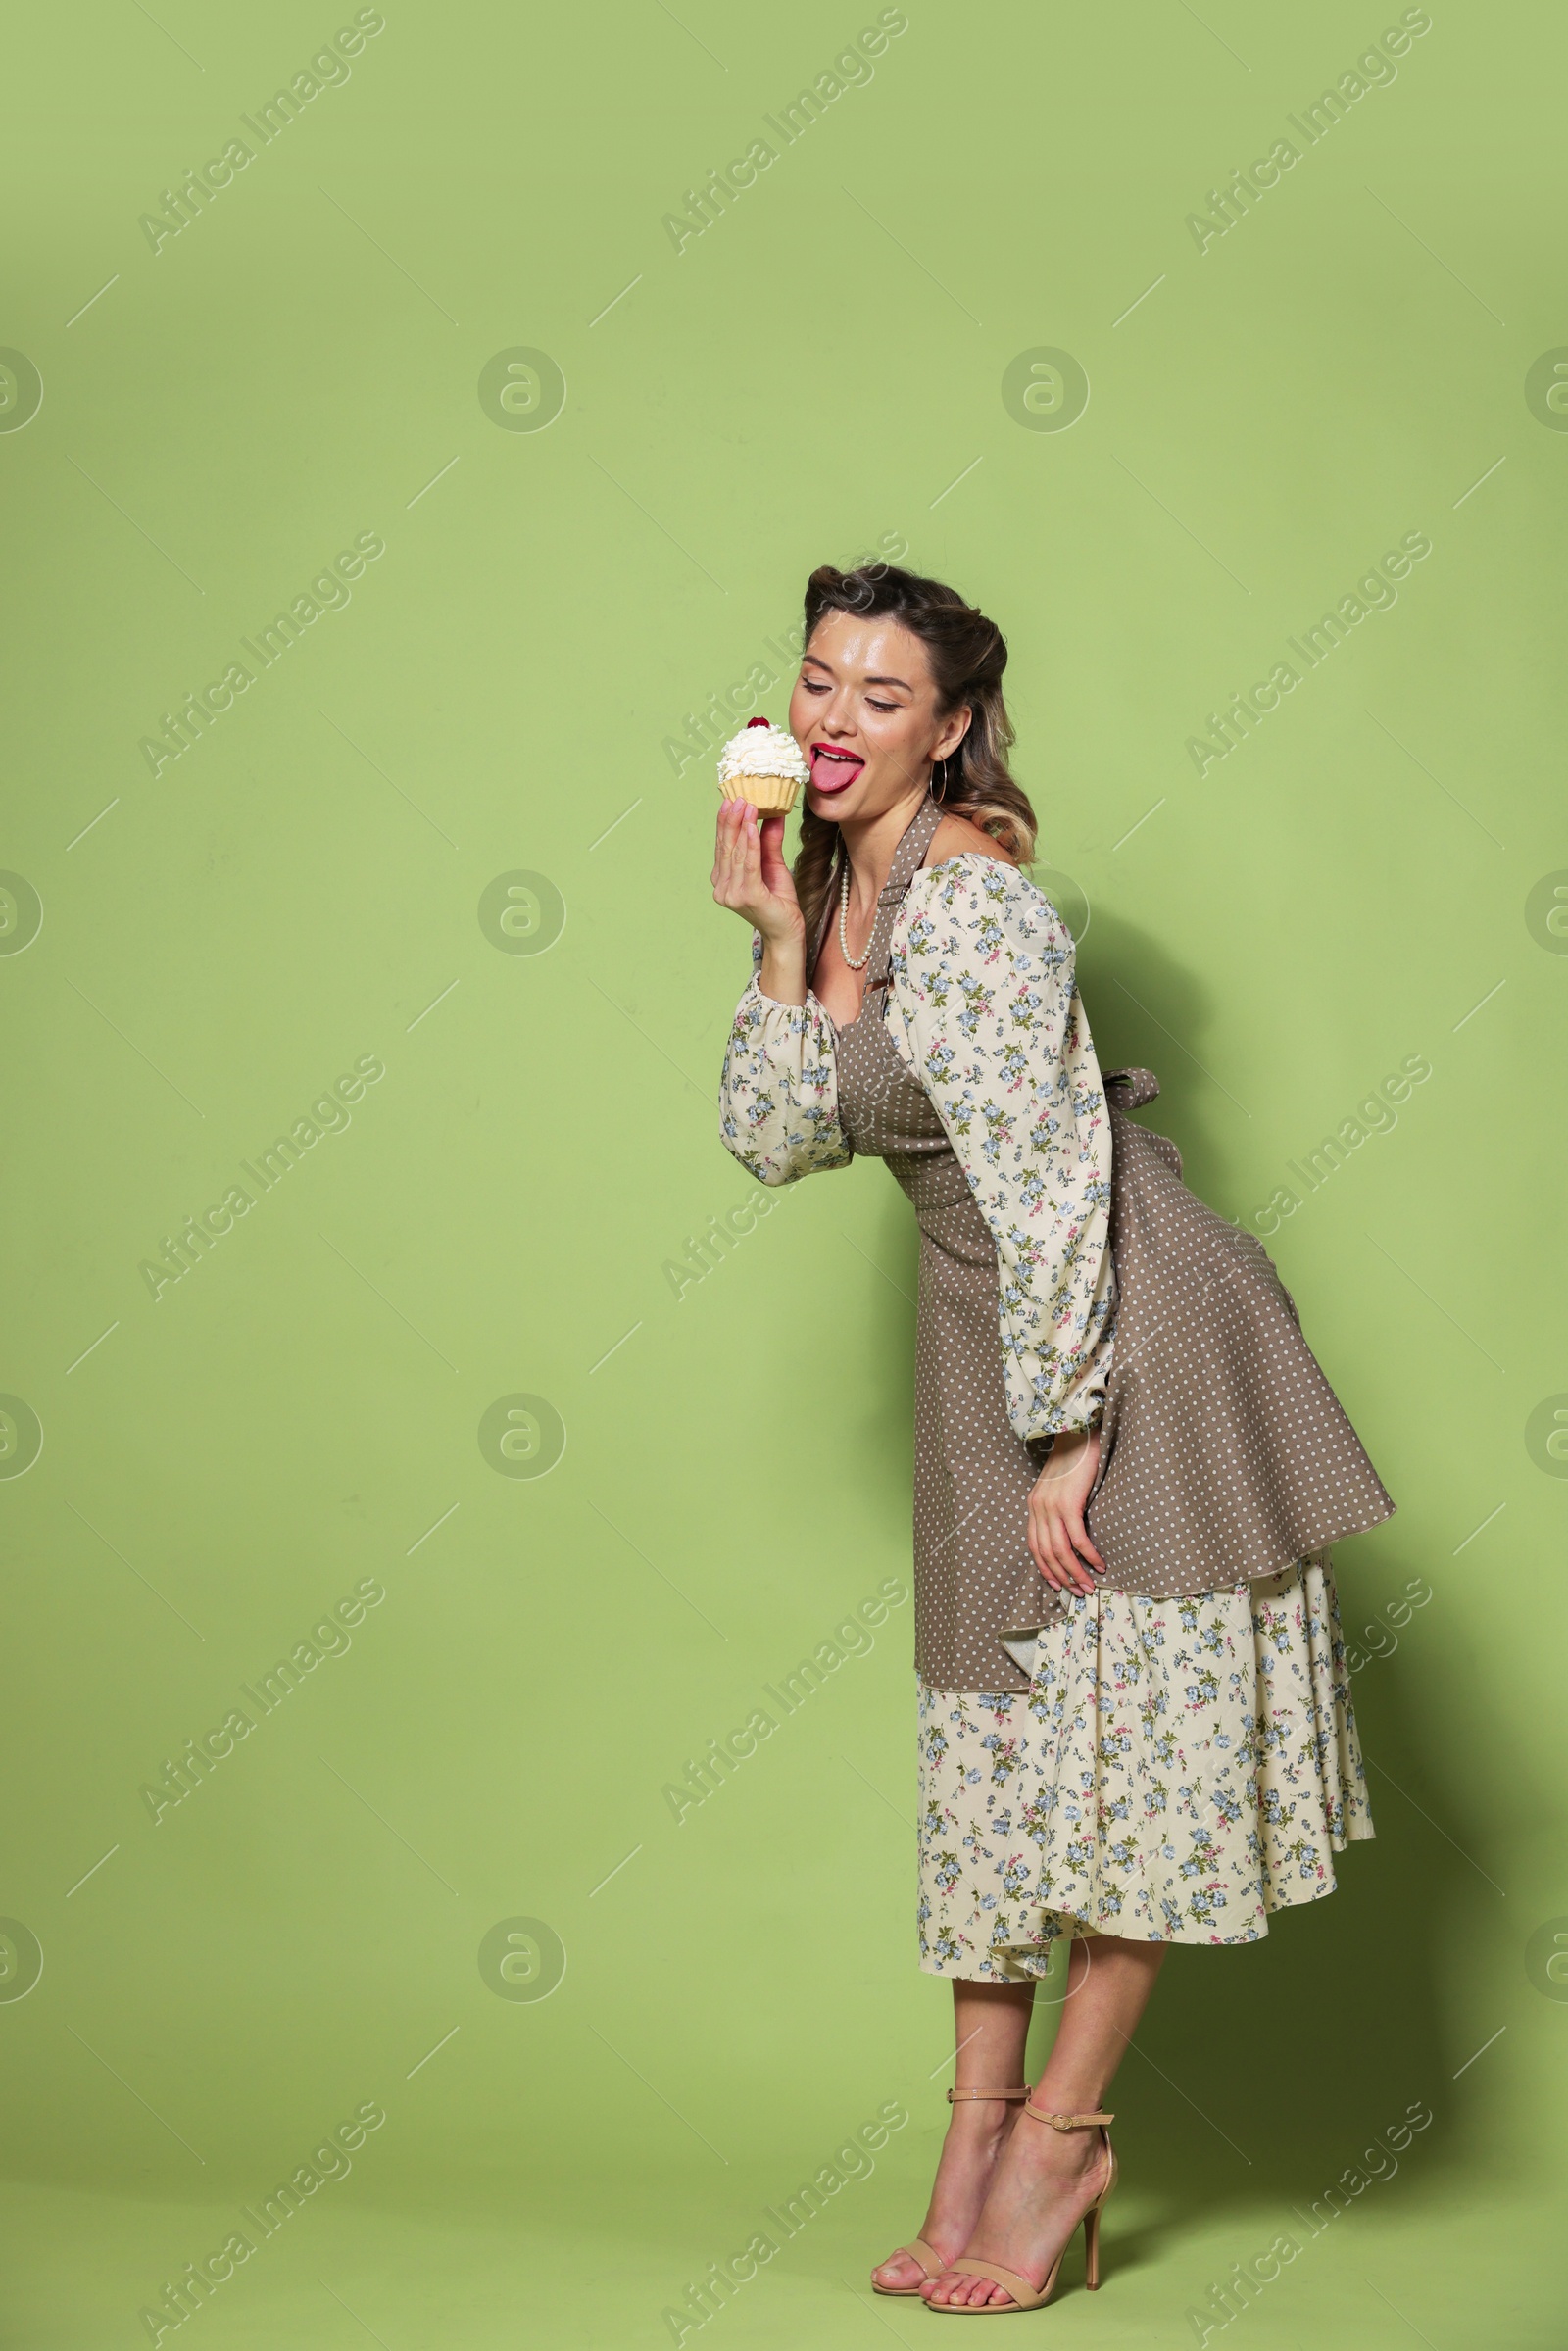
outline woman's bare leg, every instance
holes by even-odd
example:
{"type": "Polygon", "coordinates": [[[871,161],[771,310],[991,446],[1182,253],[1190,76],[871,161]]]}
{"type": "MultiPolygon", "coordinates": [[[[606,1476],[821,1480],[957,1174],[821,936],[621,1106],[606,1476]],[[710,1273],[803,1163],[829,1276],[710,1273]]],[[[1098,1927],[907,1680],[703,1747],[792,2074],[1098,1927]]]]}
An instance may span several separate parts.
{"type": "MultiPolygon", "coordinates": [[[[1019,2113],[1019,2103],[977,2099],[955,2101],[927,2214],[917,2233],[944,2259],[953,2260],[964,2252],[983,2206],[999,2155],[1019,2113]]],[[[1034,1985],[955,1981],[953,1984],[956,2056],[955,2087],[970,2089],[1015,2086],[1021,2083],[1034,1985]]],[[[914,2288],[925,2274],[910,2255],[895,2254],[872,2274],[875,2283],[894,2290],[914,2288]]]]}
{"type": "MultiPolygon", "coordinates": [[[[1008,2268],[1039,2286],[1104,2183],[1106,2169],[1101,2133],[1091,2130],[1064,2132],[1021,2119],[1000,2152],[981,2213],[963,2254],[1008,2268]]],[[[1075,1940],[1069,1959],[1068,1985],[1054,2047],[1032,2096],[1041,2111],[1076,2113],[1100,2110],[1166,1955],[1166,1945],[1097,1935],[1075,1940]]],[[[1000,2285],[950,2271],[921,2289],[929,2302],[1005,2303],[1013,2298],[1000,2285]]],[[[949,2239],[938,2236],[935,2247],[946,2254],[949,2239]]]]}

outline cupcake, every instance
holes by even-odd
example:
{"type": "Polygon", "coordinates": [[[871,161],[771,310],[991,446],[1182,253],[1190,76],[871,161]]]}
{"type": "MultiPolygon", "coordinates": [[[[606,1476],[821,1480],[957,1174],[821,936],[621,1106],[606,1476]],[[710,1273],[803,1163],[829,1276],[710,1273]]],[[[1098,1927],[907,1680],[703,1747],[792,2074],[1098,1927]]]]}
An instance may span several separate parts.
{"type": "Polygon", "coordinates": [[[800,785],[809,781],[809,768],[792,736],[759,714],[723,746],[718,764],[719,790],[725,800],[746,799],[763,815],[784,815],[793,808],[800,785]]]}

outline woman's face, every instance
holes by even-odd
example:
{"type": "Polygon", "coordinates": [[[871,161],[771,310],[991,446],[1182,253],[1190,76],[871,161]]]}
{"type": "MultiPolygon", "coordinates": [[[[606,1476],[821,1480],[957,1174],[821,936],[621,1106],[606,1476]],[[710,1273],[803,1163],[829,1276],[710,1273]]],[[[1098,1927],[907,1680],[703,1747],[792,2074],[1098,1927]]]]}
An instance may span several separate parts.
{"type": "Polygon", "coordinates": [[[943,718],[924,645],[918,637],[888,616],[863,617],[832,611],[820,619],[808,645],[789,708],[789,727],[812,770],[806,797],[812,811],[835,820],[878,817],[924,784],[933,762],[952,753],[967,728],[971,710],[964,705],[943,718]]]}

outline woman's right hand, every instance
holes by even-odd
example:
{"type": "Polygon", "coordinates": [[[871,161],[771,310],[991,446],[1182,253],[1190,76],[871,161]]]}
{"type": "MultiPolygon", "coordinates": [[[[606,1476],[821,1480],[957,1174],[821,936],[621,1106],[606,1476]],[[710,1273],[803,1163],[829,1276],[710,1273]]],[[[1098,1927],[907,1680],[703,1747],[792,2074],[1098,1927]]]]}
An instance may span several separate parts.
{"type": "Polygon", "coordinates": [[[787,966],[792,977],[798,963],[804,1000],[804,923],[792,876],[782,855],[786,820],[781,814],[760,819],[750,802],[728,799],[719,807],[711,886],[715,903],[736,912],[761,935],[766,962],[787,966]]]}
{"type": "Polygon", "coordinates": [[[1040,1574],[1057,1591],[1091,1594],[1098,1589],[1093,1576],[1103,1573],[1104,1563],[1088,1531],[1085,1511],[1099,1465],[1101,1446],[1100,1432],[1078,1430],[1058,1435],[1032,1490],[1028,1500],[1027,1543],[1040,1574]]]}

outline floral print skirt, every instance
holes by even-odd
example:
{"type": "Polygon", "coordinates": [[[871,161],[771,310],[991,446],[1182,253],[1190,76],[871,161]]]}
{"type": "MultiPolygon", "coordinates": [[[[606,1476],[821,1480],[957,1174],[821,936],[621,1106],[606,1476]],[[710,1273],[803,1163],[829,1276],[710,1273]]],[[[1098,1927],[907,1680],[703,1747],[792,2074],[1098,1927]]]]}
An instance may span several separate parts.
{"type": "Polygon", "coordinates": [[[920,1734],[919,1929],[922,1967],[931,1973],[980,1981],[1026,1981],[1046,1974],[1057,1939],[1100,1933],[1157,1941],[1236,1944],[1263,1937],[1270,1913],[1333,1891],[1332,1854],[1373,1834],[1329,1559],[1323,1551],[1279,1576],[1192,1597],[1151,1598],[1110,1591],[1068,1598],[1064,1613],[1037,1636],[1026,1693],[935,1690],[917,1676],[920,1734]]]}

